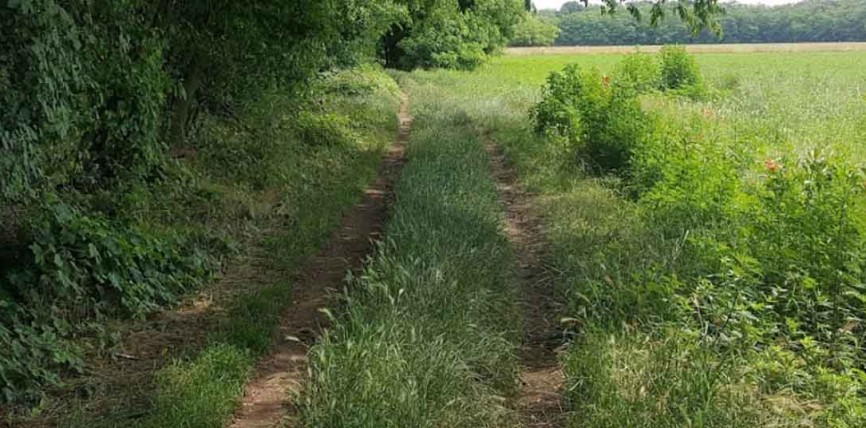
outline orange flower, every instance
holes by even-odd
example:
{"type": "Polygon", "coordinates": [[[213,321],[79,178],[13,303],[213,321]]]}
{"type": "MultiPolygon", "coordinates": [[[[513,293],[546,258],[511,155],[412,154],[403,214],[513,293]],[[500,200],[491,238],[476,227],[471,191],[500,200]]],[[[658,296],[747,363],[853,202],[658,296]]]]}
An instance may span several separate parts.
{"type": "Polygon", "coordinates": [[[766,168],[769,172],[773,173],[778,172],[782,167],[782,165],[776,162],[776,161],[772,159],[769,159],[764,162],[765,169],[766,168]]]}
{"type": "Polygon", "coordinates": [[[611,76],[603,76],[602,78],[602,82],[604,85],[605,86],[609,86],[611,78],[609,77],[611,76]]]}

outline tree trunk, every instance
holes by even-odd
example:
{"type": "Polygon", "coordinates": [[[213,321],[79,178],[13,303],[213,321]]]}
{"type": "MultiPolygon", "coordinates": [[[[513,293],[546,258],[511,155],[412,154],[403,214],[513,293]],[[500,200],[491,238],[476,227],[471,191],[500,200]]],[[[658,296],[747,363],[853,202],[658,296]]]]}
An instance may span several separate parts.
{"type": "Polygon", "coordinates": [[[169,135],[169,141],[171,149],[183,148],[187,131],[187,127],[197,93],[204,83],[204,70],[203,61],[196,57],[190,64],[189,70],[186,75],[183,81],[184,93],[179,96],[175,96],[172,105],[172,111],[169,135]]]}

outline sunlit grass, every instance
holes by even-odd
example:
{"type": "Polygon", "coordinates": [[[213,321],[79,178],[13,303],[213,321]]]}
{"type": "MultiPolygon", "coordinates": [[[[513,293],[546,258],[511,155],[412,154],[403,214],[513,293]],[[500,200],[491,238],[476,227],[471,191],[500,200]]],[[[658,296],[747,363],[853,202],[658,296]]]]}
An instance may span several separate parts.
{"type": "Polygon", "coordinates": [[[505,398],[517,388],[515,348],[519,320],[515,311],[511,253],[501,227],[502,215],[486,154],[461,106],[442,101],[436,87],[408,84],[408,88],[412,98],[415,125],[408,151],[409,160],[396,190],[397,203],[386,231],[386,240],[361,277],[354,280],[331,330],[310,353],[312,376],[302,398],[304,426],[313,427],[354,428],[423,427],[509,427],[515,424],[514,414],[507,408],[505,398]]]}

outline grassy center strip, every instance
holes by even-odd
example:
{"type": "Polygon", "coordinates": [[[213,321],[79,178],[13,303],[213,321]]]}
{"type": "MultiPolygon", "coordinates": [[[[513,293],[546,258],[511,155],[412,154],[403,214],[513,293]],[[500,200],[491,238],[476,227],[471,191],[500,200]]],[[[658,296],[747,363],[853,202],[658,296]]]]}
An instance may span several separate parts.
{"type": "Polygon", "coordinates": [[[392,219],[386,230],[386,240],[361,276],[354,279],[331,331],[310,352],[311,379],[302,398],[304,427],[506,427],[515,425],[513,412],[506,407],[505,396],[514,392],[517,385],[515,347],[520,322],[515,318],[514,285],[509,244],[502,230],[502,213],[491,176],[488,157],[465,117],[452,107],[422,96],[414,99],[415,126],[408,150],[409,162],[396,189],[397,200],[392,219]]]}

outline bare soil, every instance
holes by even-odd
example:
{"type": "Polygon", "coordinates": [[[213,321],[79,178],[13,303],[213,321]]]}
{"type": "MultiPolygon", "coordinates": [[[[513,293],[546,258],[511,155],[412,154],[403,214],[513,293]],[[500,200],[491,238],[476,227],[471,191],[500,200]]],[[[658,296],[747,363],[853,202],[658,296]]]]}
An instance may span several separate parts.
{"type": "Polygon", "coordinates": [[[517,273],[520,286],[520,307],[523,313],[524,331],[524,341],[519,351],[521,388],[515,404],[523,425],[528,428],[547,428],[564,427],[566,420],[562,391],[564,380],[559,364],[558,353],[562,338],[557,315],[562,312],[550,276],[546,274],[542,263],[544,247],[542,221],[534,207],[533,196],[521,189],[513,169],[508,165],[505,156],[489,139],[485,145],[490,156],[493,174],[496,179],[501,201],[506,211],[506,231],[511,242],[517,263],[517,273]]]}
{"type": "Polygon", "coordinates": [[[347,272],[361,269],[366,257],[374,251],[374,241],[379,237],[388,218],[393,199],[393,189],[405,160],[404,149],[410,135],[412,123],[407,97],[404,93],[399,114],[400,127],[396,141],[380,165],[377,178],[367,189],[361,202],[343,217],[340,227],[314,257],[306,264],[293,288],[292,303],[283,314],[272,351],[256,365],[256,373],[246,387],[243,400],[230,426],[234,428],[270,428],[278,426],[299,427],[298,409],[294,402],[307,378],[307,351],[327,324],[327,317],[319,310],[327,305],[329,294],[342,288],[347,272]]]}

